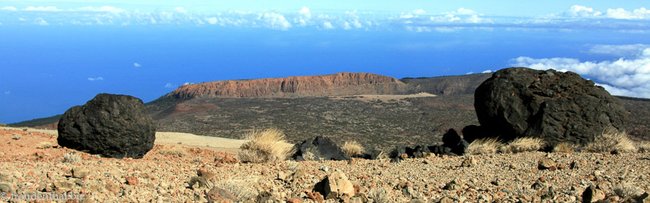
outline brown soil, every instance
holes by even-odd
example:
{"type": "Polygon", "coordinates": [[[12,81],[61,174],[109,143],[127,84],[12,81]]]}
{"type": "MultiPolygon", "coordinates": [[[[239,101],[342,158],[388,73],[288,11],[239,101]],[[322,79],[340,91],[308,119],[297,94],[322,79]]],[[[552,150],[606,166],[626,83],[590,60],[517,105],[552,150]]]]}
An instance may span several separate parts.
{"type": "MultiPolygon", "coordinates": [[[[118,159],[104,158],[56,146],[56,136],[51,133],[16,129],[0,128],[0,185],[9,186],[13,194],[27,194],[42,193],[61,194],[67,192],[71,194],[84,194],[87,202],[206,202],[206,192],[212,187],[220,187],[245,202],[256,202],[258,197],[267,196],[272,200],[284,201],[295,198],[305,202],[312,202],[314,185],[335,170],[343,171],[356,187],[357,195],[348,200],[366,202],[383,197],[389,202],[406,202],[416,199],[425,202],[439,202],[443,197],[460,202],[541,202],[575,202],[581,200],[583,191],[591,185],[596,185],[611,198],[623,198],[614,194],[615,188],[622,188],[626,191],[650,191],[650,153],[610,154],[576,153],[545,153],[537,152],[472,156],[475,162],[468,167],[461,167],[462,162],[471,157],[431,156],[419,159],[409,159],[395,164],[386,160],[316,161],[299,162],[289,161],[261,164],[246,164],[233,162],[234,155],[215,148],[194,146],[181,143],[159,143],[142,159],[118,159]],[[205,187],[189,187],[190,180],[197,175],[197,169],[202,169],[202,175],[209,181],[205,187]],[[554,170],[538,170],[538,161],[547,158],[555,162],[554,170]],[[75,153],[82,159],[75,163],[63,162],[66,153],[75,153]],[[82,171],[87,170],[88,175],[83,177],[72,176],[71,170],[82,171]],[[54,147],[39,149],[45,146],[44,142],[49,142],[54,147]],[[449,184],[452,180],[456,182],[455,186],[449,184]]],[[[335,198],[326,202],[336,202],[335,198]]]]}

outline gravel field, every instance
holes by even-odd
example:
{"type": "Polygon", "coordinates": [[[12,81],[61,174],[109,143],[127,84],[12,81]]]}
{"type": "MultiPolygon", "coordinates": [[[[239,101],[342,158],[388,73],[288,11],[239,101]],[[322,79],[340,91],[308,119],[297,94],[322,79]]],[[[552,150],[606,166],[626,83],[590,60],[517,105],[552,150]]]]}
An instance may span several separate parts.
{"type": "Polygon", "coordinates": [[[214,148],[170,143],[157,145],[142,159],[108,159],[56,146],[56,136],[50,133],[19,129],[1,128],[0,134],[0,193],[4,194],[1,200],[7,202],[25,202],[27,198],[36,194],[58,197],[65,193],[76,196],[83,195],[81,202],[206,202],[210,199],[220,202],[260,202],[317,202],[323,198],[325,202],[512,202],[577,202],[582,200],[584,190],[594,185],[594,199],[606,199],[616,203],[650,191],[650,153],[605,154],[591,153],[551,153],[535,152],[463,156],[432,156],[393,163],[387,160],[317,161],[294,162],[288,161],[260,164],[239,163],[233,153],[214,148]],[[328,199],[313,191],[316,184],[329,175],[340,174],[352,183],[352,194],[341,193],[328,199]]]}

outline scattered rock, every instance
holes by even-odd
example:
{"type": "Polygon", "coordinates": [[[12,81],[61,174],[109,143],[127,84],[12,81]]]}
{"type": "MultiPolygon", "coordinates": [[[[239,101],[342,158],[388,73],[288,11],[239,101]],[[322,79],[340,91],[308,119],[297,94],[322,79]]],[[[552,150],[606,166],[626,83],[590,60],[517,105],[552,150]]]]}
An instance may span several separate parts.
{"type": "Polygon", "coordinates": [[[335,171],[326,177],[314,187],[314,190],[321,193],[326,199],[338,198],[344,196],[350,197],[354,196],[355,192],[352,182],[350,182],[345,174],[339,171],[335,171]]]}
{"type": "Polygon", "coordinates": [[[410,147],[406,147],[405,150],[407,157],[412,158],[423,158],[428,153],[428,149],[426,147],[418,145],[412,148],[410,147]]]}
{"type": "Polygon", "coordinates": [[[584,203],[588,203],[597,202],[605,199],[606,198],[605,193],[601,190],[592,185],[593,186],[588,187],[582,194],[582,202],[584,203]]]}
{"type": "Polygon", "coordinates": [[[469,145],[467,141],[463,140],[459,134],[453,129],[449,129],[443,136],[443,146],[451,149],[451,152],[457,155],[462,155],[466,152],[465,151],[469,145]]]}
{"type": "Polygon", "coordinates": [[[525,68],[507,68],[495,72],[492,77],[482,83],[475,91],[475,107],[478,119],[482,126],[499,135],[500,140],[509,141],[519,137],[536,136],[544,139],[546,143],[552,146],[559,143],[564,142],[583,145],[594,141],[597,136],[601,135],[605,128],[612,127],[622,130],[628,113],[618,100],[610,95],[604,88],[595,85],[593,81],[583,79],[580,75],[572,72],[560,72],[553,70],[542,71],[525,68]]]}
{"type": "Polygon", "coordinates": [[[538,180],[535,181],[531,186],[532,189],[537,190],[543,189],[546,185],[542,182],[544,181],[538,179],[538,180]]]}
{"type": "Polygon", "coordinates": [[[453,180],[449,182],[442,188],[445,190],[455,190],[460,188],[460,185],[455,181],[457,180],[453,180]]]}
{"type": "Polygon", "coordinates": [[[59,181],[54,183],[54,187],[57,192],[61,192],[65,193],[71,191],[73,188],[75,184],[67,181],[59,181]]]}
{"type": "Polygon", "coordinates": [[[188,183],[189,188],[195,189],[200,188],[208,188],[212,187],[212,183],[209,181],[204,177],[198,176],[193,176],[188,183]]]}
{"type": "Polygon", "coordinates": [[[12,137],[13,140],[20,140],[21,138],[21,136],[17,134],[13,134],[12,137]]]}
{"type": "Polygon", "coordinates": [[[614,187],[614,192],[619,196],[622,198],[627,199],[634,199],[635,197],[639,197],[643,195],[645,192],[644,190],[631,184],[624,184],[620,186],[615,188],[614,187]]]}
{"type": "Polygon", "coordinates": [[[550,170],[552,171],[557,170],[557,163],[554,161],[548,158],[543,158],[538,161],[538,169],[541,170],[550,170]]]}
{"type": "Polygon", "coordinates": [[[320,203],[324,202],[324,198],[322,194],[318,192],[307,192],[306,194],[308,198],[316,202],[320,203]]]}
{"type": "Polygon", "coordinates": [[[214,173],[209,171],[209,170],[205,168],[201,168],[197,170],[197,175],[209,180],[215,177],[217,175],[214,173]]]}
{"type": "Polygon", "coordinates": [[[129,185],[137,185],[139,182],[137,177],[133,176],[128,176],[124,179],[126,180],[126,184],[129,185]]]}
{"type": "Polygon", "coordinates": [[[120,158],[128,157],[133,158],[142,158],[147,152],[153,148],[155,137],[155,126],[151,118],[146,112],[143,102],[139,99],[131,96],[106,94],[98,94],[97,96],[82,106],[73,107],[66,111],[59,121],[58,126],[58,131],[59,135],[57,139],[59,145],[78,150],[84,151],[109,157],[120,158]]]}
{"type": "Polygon", "coordinates": [[[310,140],[306,140],[300,143],[295,146],[296,152],[292,157],[296,160],[300,161],[309,160],[348,160],[350,159],[336,143],[330,138],[325,137],[321,136],[318,136],[310,140]]]}
{"type": "Polygon", "coordinates": [[[233,202],[237,200],[236,196],[234,195],[230,192],[221,188],[218,187],[214,187],[207,192],[206,193],[206,197],[209,203],[210,202],[216,202],[220,203],[227,202],[233,202]]]}
{"type": "Polygon", "coordinates": [[[290,203],[302,203],[302,200],[299,198],[290,198],[285,202],[290,203]]]}
{"type": "Polygon", "coordinates": [[[10,174],[4,173],[0,173],[0,182],[10,182],[10,174]]]}
{"type": "Polygon", "coordinates": [[[452,153],[452,149],[451,148],[440,145],[435,145],[433,146],[429,146],[428,148],[430,152],[435,154],[442,155],[447,155],[452,153]]]}
{"type": "Polygon", "coordinates": [[[391,160],[391,162],[399,162],[409,157],[406,151],[406,147],[396,147],[390,154],[389,156],[391,160]]]}
{"type": "Polygon", "coordinates": [[[462,161],[461,166],[462,167],[471,167],[477,164],[477,163],[476,159],[472,156],[468,156],[462,161]]]}
{"type": "Polygon", "coordinates": [[[454,203],[454,200],[451,198],[446,196],[442,198],[439,200],[439,203],[454,203]]]}
{"type": "Polygon", "coordinates": [[[83,168],[77,167],[78,168],[73,168],[72,173],[72,177],[77,178],[84,178],[88,176],[90,172],[89,170],[83,168]]]}

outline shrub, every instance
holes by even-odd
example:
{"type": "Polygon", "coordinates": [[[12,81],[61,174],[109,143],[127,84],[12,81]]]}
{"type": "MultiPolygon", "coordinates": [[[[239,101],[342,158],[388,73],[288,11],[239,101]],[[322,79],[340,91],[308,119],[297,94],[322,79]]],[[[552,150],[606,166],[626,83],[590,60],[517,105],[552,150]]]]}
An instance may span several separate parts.
{"type": "Polygon", "coordinates": [[[573,153],[576,147],[575,145],[569,143],[563,142],[561,143],[559,143],[554,146],[552,151],[558,153],[573,153]]]}
{"type": "Polygon", "coordinates": [[[637,149],[633,142],[629,139],[628,135],[624,132],[622,132],[612,128],[608,128],[603,131],[602,135],[596,137],[595,141],[589,144],[585,147],[585,151],[590,152],[608,152],[606,153],[613,152],[621,153],[630,152],[637,152],[637,149]]]}
{"type": "Polygon", "coordinates": [[[493,138],[487,138],[483,139],[478,139],[473,141],[468,147],[466,151],[467,154],[492,154],[497,153],[498,150],[502,145],[499,141],[493,138]]]}
{"type": "Polygon", "coordinates": [[[347,156],[351,157],[358,156],[362,155],[365,151],[364,147],[359,144],[358,142],[354,141],[346,141],[342,147],[342,149],[347,156]]]}
{"type": "Polygon", "coordinates": [[[544,142],[542,139],[538,138],[526,137],[522,137],[524,138],[518,138],[511,142],[505,147],[504,148],[503,152],[508,152],[515,153],[524,152],[537,151],[543,148],[544,146],[544,142]]]}
{"type": "Polygon", "coordinates": [[[293,145],[289,143],[285,140],[285,136],[283,132],[277,129],[269,129],[259,132],[253,132],[246,136],[249,141],[240,146],[239,158],[242,162],[261,163],[273,161],[279,161],[287,159],[293,153],[293,145]]]}

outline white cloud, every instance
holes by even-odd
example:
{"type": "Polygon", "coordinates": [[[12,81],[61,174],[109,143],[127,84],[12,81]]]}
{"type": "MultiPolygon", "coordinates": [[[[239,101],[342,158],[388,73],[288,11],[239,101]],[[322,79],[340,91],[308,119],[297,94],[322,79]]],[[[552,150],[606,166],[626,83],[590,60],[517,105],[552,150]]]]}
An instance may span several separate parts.
{"type": "Polygon", "coordinates": [[[209,24],[213,25],[218,23],[218,19],[215,17],[209,17],[211,18],[207,18],[206,20],[208,23],[209,24]]]}
{"type": "Polygon", "coordinates": [[[98,77],[88,77],[87,80],[92,82],[95,81],[100,81],[104,80],[104,78],[100,76],[98,77]]]}
{"type": "Polygon", "coordinates": [[[311,18],[311,10],[307,7],[303,7],[299,10],[299,14],[305,17],[311,18]]]}
{"type": "Polygon", "coordinates": [[[291,23],[281,14],[274,12],[265,12],[267,13],[263,13],[258,16],[258,19],[262,21],[266,24],[266,26],[273,29],[286,30],[287,30],[292,27],[291,23]]]}
{"type": "Polygon", "coordinates": [[[187,85],[191,85],[195,83],[190,82],[186,82],[182,84],[184,85],[183,86],[187,85]]]}
{"type": "Polygon", "coordinates": [[[183,7],[176,7],[175,9],[174,7],[175,12],[184,14],[188,13],[187,9],[183,7]]]}
{"type": "Polygon", "coordinates": [[[631,11],[628,11],[622,8],[610,9],[607,10],[607,17],[615,19],[624,19],[628,20],[633,19],[650,19],[650,10],[645,8],[646,7],[640,7],[642,8],[635,9],[631,11]]]}
{"type": "Polygon", "coordinates": [[[303,7],[298,11],[299,15],[295,21],[297,23],[302,26],[303,26],[307,25],[310,20],[311,20],[312,16],[311,10],[307,7],[303,7]]]}
{"type": "Polygon", "coordinates": [[[590,7],[579,5],[574,5],[570,7],[569,12],[568,10],[569,15],[576,17],[592,17],[601,16],[602,14],[602,12],[596,10],[590,7]]]}
{"type": "Polygon", "coordinates": [[[174,84],[170,83],[166,83],[164,87],[167,88],[173,88],[176,86],[174,84]]]}
{"type": "Polygon", "coordinates": [[[481,73],[491,73],[494,71],[487,69],[489,70],[482,71],[481,73]]]}
{"type": "Polygon", "coordinates": [[[611,94],[626,96],[650,98],[650,48],[646,48],[636,55],[628,59],[622,58],[613,61],[585,62],[572,58],[547,58],[537,59],[526,57],[519,57],[513,60],[514,66],[526,66],[531,68],[543,70],[548,69],[553,69],[561,71],[571,71],[580,74],[584,77],[590,78],[594,78],[597,83],[607,89],[611,94]]]}
{"type": "Polygon", "coordinates": [[[16,11],[19,10],[15,7],[11,6],[6,6],[4,7],[0,7],[0,11],[16,11]]]}
{"type": "Polygon", "coordinates": [[[621,8],[612,8],[608,9],[604,13],[591,7],[580,5],[573,5],[567,12],[568,15],[572,17],[591,18],[597,18],[595,17],[606,18],[624,20],[637,20],[650,19],[650,10],[643,7],[632,10],[628,10],[621,8]]]}
{"type": "Polygon", "coordinates": [[[322,25],[322,28],[327,30],[331,29],[335,29],[334,28],[333,24],[329,21],[324,21],[322,25]]]}
{"type": "Polygon", "coordinates": [[[111,6],[102,6],[100,7],[83,7],[71,10],[72,11],[92,12],[97,12],[116,13],[122,13],[127,11],[124,9],[111,6]]]}
{"type": "Polygon", "coordinates": [[[622,57],[620,56],[634,56],[643,53],[643,50],[650,48],[650,44],[627,44],[625,45],[596,45],[592,46],[588,53],[597,54],[603,54],[622,57]]]}
{"type": "Polygon", "coordinates": [[[398,17],[404,19],[408,19],[417,18],[419,16],[426,14],[426,11],[423,9],[416,9],[412,11],[400,14],[400,17],[398,17]]]}
{"type": "Polygon", "coordinates": [[[5,91],[3,92],[6,96],[7,95],[11,94],[11,91],[5,91]]]}
{"type": "Polygon", "coordinates": [[[49,25],[49,24],[45,19],[38,17],[40,18],[36,18],[34,21],[35,24],[45,26],[49,25]]]}
{"type": "Polygon", "coordinates": [[[133,65],[133,67],[138,68],[142,67],[142,65],[140,63],[136,62],[134,62],[133,65]]]}
{"type": "Polygon", "coordinates": [[[487,18],[480,17],[482,15],[473,10],[465,8],[460,8],[452,12],[448,12],[443,15],[439,16],[431,16],[429,19],[430,21],[438,23],[470,23],[474,24],[485,23],[490,23],[494,21],[487,18]]]}
{"type": "Polygon", "coordinates": [[[64,10],[58,8],[54,6],[29,6],[25,8],[24,11],[37,12],[59,12],[64,10]]]}

